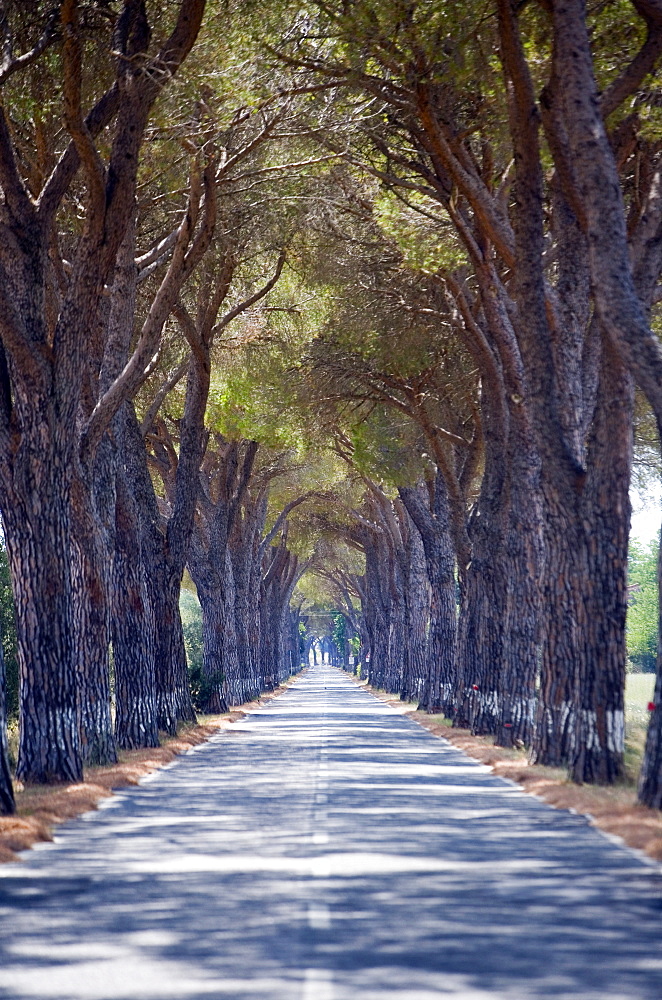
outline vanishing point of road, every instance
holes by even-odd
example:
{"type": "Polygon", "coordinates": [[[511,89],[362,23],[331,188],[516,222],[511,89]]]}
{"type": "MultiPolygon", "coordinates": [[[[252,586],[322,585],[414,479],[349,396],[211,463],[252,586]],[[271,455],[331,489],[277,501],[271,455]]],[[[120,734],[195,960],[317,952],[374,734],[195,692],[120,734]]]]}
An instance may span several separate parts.
{"type": "Polygon", "coordinates": [[[102,808],[60,828],[54,844],[41,846],[0,871],[0,997],[4,1000],[381,1000],[659,1000],[662,996],[662,880],[659,868],[604,837],[581,816],[555,810],[495,775],[328,666],[313,667],[283,694],[158,773],[105,801],[102,808]]]}

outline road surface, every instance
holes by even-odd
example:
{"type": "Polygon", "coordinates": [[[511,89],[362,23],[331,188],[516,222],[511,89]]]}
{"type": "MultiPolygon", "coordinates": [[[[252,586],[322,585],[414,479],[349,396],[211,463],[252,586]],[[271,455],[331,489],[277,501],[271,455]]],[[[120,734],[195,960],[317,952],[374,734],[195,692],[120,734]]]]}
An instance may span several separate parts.
{"type": "Polygon", "coordinates": [[[440,1000],[659,1000],[662,995],[662,887],[658,868],[606,839],[579,816],[553,809],[504,781],[326,665],[310,669],[287,692],[163,770],[104,803],[104,808],[60,828],[54,844],[26,853],[24,862],[0,868],[0,997],[15,1000],[200,1000],[440,1000]]]}

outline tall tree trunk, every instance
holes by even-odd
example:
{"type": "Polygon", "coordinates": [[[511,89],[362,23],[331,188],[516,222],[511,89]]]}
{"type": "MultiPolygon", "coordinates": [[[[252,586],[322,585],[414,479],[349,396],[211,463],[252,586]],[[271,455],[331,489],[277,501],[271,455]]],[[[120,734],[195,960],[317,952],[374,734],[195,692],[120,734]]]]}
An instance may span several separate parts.
{"type": "Polygon", "coordinates": [[[402,686],[405,666],[408,637],[406,631],[407,620],[404,587],[404,582],[398,568],[394,568],[391,581],[392,593],[392,602],[389,623],[388,653],[383,684],[384,688],[390,693],[400,693],[402,686]]]}
{"type": "Polygon", "coordinates": [[[32,469],[26,459],[23,472],[30,476],[35,486],[23,498],[13,497],[3,510],[7,532],[7,544],[16,609],[18,654],[20,680],[19,745],[17,778],[24,783],[79,782],[83,777],[77,702],[76,652],[71,579],[71,548],[69,486],[60,455],[52,449],[49,455],[39,451],[38,435],[34,442],[39,461],[32,469]]]}
{"type": "MultiPolygon", "coordinates": [[[[536,762],[553,765],[567,764],[571,756],[576,716],[576,667],[585,654],[583,632],[586,625],[585,595],[589,569],[588,537],[581,516],[581,496],[585,481],[580,413],[576,412],[582,389],[577,383],[581,370],[583,332],[562,307],[558,309],[547,294],[544,258],[545,245],[544,182],[539,133],[540,117],[534,88],[521,41],[515,8],[506,0],[498,0],[498,17],[503,63],[510,84],[509,117],[515,164],[512,217],[516,264],[512,289],[517,307],[517,336],[525,377],[525,404],[530,413],[540,459],[546,556],[542,600],[547,619],[542,654],[539,705],[533,751],[536,762]]],[[[583,292],[585,263],[581,256],[576,265],[582,277],[576,294],[583,292]]]]}
{"type": "Polygon", "coordinates": [[[273,691],[277,685],[278,663],[278,645],[280,636],[279,621],[279,615],[273,590],[265,590],[260,605],[260,667],[263,680],[263,689],[267,691],[273,691]]]}
{"type": "Polygon", "coordinates": [[[539,460],[532,441],[526,414],[512,413],[510,421],[508,470],[509,496],[505,542],[501,554],[502,580],[505,597],[504,626],[502,634],[500,689],[500,710],[495,730],[495,744],[502,746],[529,746],[533,743],[537,701],[536,688],[541,650],[541,615],[540,586],[544,563],[544,550],[539,460]]]}
{"type": "Polygon", "coordinates": [[[0,108],[0,184],[3,190],[3,234],[0,243],[2,273],[0,312],[0,434],[2,505],[10,531],[7,538],[17,611],[21,697],[18,775],[22,781],[79,781],[82,775],[76,684],[76,658],[71,573],[70,473],[79,443],[78,406],[89,347],[89,335],[133,207],[142,140],[152,105],[193,46],[204,12],[204,0],[180,3],[173,32],[153,60],[142,50],[150,29],[140,5],[130,11],[126,31],[114,35],[112,56],[117,76],[83,126],[70,106],[82,49],[72,16],[62,51],[65,87],[64,122],[73,138],[36,198],[29,196],[4,110],[0,108]],[[85,221],[62,296],[51,294],[49,255],[58,242],[54,219],[82,161],[86,194],[85,221]],[[118,119],[107,159],[91,148],[93,140],[115,115],[118,119]]]}
{"type": "Polygon", "coordinates": [[[506,472],[501,440],[496,447],[487,435],[485,445],[485,468],[478,503],[469,520],[468,532],[471,543],[471,562],[467,569],[461,595],[458,628],[456,679],[453,719],[455,726],[471,728],[477,734],[494,733],[500,711],[501,675],[505,601],[500,559],[502,553],[506,472]]]}
{"type": "Polygon", "coordinates": [[[420,700],[424,687],[427,650],[427,640],[426,633],[429,616],[430,590],[426,569],[424,549],[421,534],[410,519],[407,543],[409,572],[405,593],[406,601],[406,630],[404,639],[406,646],[407,657],[405,662],[407,675],[403,680],[402,694],[407,701],[420,700]]]}
{"type": "Polygon", "coordinates": [[[235,630],[237,645],[238,669],[241,682],[244,701],[252,700],[259,695],[259,688],[257,678],[256,650],[251,639],[251,621],[254,616],[254,610],[251,603],[251,596],[249,591],[250,569],[242,555],[238,557],[233,553],[232,558],[233,571],[235,582],[235,630]]]}
{"type": "Polygon", "coordinates": [[[626,664],[625,626],[627,609],[627,555],[630,518],[629,488],[632,458],[632,419],[634,399],[633,382],[610,343],[605,338],[596,410],[589,442],[587,482],[583,497],[584,522],[590,525],[590,574],[588,582],[585,634],[586,655],[578,665],[578,709],[570,772],[573,781],[610,784],[622,777],[624,760],[624,695],[626,664]]]}
{"type": "Polygon", "coordinates": [[[228,706],[242,704],[246,699],[246,683],[240,672],[236,627],[235,591],[232,567],[229,551],[226,545],[223,552],[210,552],[205,568],[200,564],[202,557],[189,561],[201,604],[203,620],[203,662],[202,675],[208,695],[206,701],[199,707],[202,712],[215,713],[227,711],[228,706]]]}
{"type": "MultiPolygon", "coordinates": [[[[203,711],[216,712],[227,710],[227,706],[241,704],[246,700],[247,680],[240,667],[240,653],[237,632],[237,594],[229,542],[234,532],[242,533],[241,505],[247,490],[258,446],[256,442],[229,441],[215,433],[208,444],[201,472],[201,487],[198,499],[198,511],[191,535],[188,560],[189,569],[198,591],[203,615],[203,654],[202,677],[206,692],[201,707],[203,711]]],[[[244,560],[252,550],[252,545],[247,552],[243,552],[244,560]]],[[[245,655],[245,644],[240,652],[245,655]]],[[[245,631],[241,638],[245,643],[245,631]]]]}
{"type": "Polygon", "coordinates": [[[224,689],[226,699],[229,705],[238,705],[246,702],[245,685],[240,670],[236,626],[236,591],[233,572],[232,561],[227,545],[224,552],[223,594],[223,601],[226,612],[226,624],[224,634],[223,650],[225,682],[224,689]]]}
{"type": "Polygon", "coordinates": [[[112,556],[114,530],[109,525],[110,518],[114,519],[115,492],[114,453],[109,441],[105,439],[100,446],[92,469],[86,474],[80,467],[74,479],[72,497],[74,536],[72,550],[72,578],[74,605],[75,636],[77,647],[79,720],[81,735],[81,750],[84,763],[90,765],[105,765],[117,762],[110,702],[110,663],[109,658],[110,636],[109,579],[112,556]]]}
{"type": "Polygon", "coordinates": [[[121,410],[124,438],[123,457],[128,487],[136,501],[141,533],[141,551],[154,623],[154,668],[158,729],[175,736],[179,721],[195,721],[195,713],[191,704],[185,648],[179,606],[179,594],[183,568],[178,561],[173,567],[169,553],[168,540],[164,535],[153,485],[148,466],[145,445],[133,406],[127,403],[121,410]]]}
{"type": "Polygon", "coordinates": [[[471,730],[479,735],[495,732],[500,709],[501,663],[503,635],[503,582],[500,577],[498,560],[500,540],[490,533],[487,518],[483,517],[482,521],[472,532],[472,559],[467,571],[464,590],[461,599],[458,630],[456,681],[453,717],[454,725],[471,730]]]}
{"type": "Polygon", "coordinates": [[[155,629],[154,616],[143,558],[143,546],[137,505],[122,472],[118,477],[116,516],[115,549],[112,572],[113,576],[112,638],[115,676],[115,734],[118,745],[125,749],[159,746],[156,707],[155,669],[155,629]]]}
{"type": "Polygon", "coordinates": [[[370,636],[370,643],[367,679],[371,685],[379,689],[384,689],[388,673],[390,629],[390,616],[391,604],[388,593],[388,583],[383,578],[383,568],[380,564],[381,553],[377,544],[372,538],[367,537],[365,543],[366,569],[367,623],[370,636]]]}
{"type": "Polygon", "coordinates": [[[586,596],[590,570],[588,540],[580,518],[580,499],[575,491],[559,490],[553,503],[548,490],[546,497],[545,523],[546,527],[546,562],[542,596],[545,607],[552,610],[548,615],[541,661],[540,692],[536,729],[533,746],[533,761],[548,766],[566,766],[572,757],[577,719],[577,668],[585,653],[584,633],[587,626],[586,596]]]}
{"type": "Polygon", "coordinates": [[[248,701],[259,697],[262,687],[260,664],[259,605],[261,567],[259,563],[259,545],[266,516],[266,498],[261,498],[255,503],[249,499],[245,502],[243,514],[237,514],[229,540],[229,546],[235,589],[235,626],[240,674],[244,693],[243,700],[248,701]]]}
{"type": "Polygon", "coordinates": [[[422,538],[428,577],[431,590],[426,672],[419,708],[429,713],[444,713],[450,717],[453,709],[453,696],[455,688],[457,611],[455,572],[455,555],[451,531],[450,510],[446,485],[440,473],[436,475],[432,497],[423,483],[417,488],[400,488],[400,495],[422,538]]]}
{"type": "Polygon", "coordinates": [[[218,588],[204,587],[196,583],[197,590],[202,612],[203,644],[202,686],[201,698],[197,706],[201,712],[209,714],[218,714],[229,710],[225,695],[226,685],[224,646],[224,640],[230,611],[225,605],[218,588]]]}
{"type": "Polygon", "coordinates": [[[78,697],[82,755],[85,765],[107,765],[117,761],[110,706],[110,685],[109,662],[110,626],[106,579],[107,567],[102,565],[97,552],[93,552],[96,541],[88,537],[82,545],[76,540],[72,548],[72,577],[74,601],[74,616],[78,671],[78,697]]]}

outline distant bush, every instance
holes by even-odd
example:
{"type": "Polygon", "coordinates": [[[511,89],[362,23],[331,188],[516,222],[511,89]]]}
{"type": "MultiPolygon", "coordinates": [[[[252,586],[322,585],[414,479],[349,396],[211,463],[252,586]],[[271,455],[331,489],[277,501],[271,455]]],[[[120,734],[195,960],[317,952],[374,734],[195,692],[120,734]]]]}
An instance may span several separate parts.
{"type": "Polygon", "coordinates": [[[658,637],[658,612],[657,569],[658,541],[653,541],[647,547],[635,542],[631,542],[628,565],[628,578],[629,596],[626,635],[628,656],[635,670],[655,672],[658,637]]]}
{"type": "Polygon", "coordinates": [[[188,590],[182,589],[179,603],[182,622],[189,674],[192,691],[199,688],[202,671],[203,649],[202,614],[200,605],[197,596],[188,590]]]}

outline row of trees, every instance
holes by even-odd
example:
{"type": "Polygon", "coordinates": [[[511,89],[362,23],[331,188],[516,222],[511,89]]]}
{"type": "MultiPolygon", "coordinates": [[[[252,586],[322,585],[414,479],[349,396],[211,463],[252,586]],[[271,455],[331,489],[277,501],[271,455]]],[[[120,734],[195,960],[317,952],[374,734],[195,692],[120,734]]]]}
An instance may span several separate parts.
{"type": "MultiPolygon", "coordinates": [[[[296,213],[263,208],[273,195],[270,179],[288,169],[263,150],[294,128],[292,102],[286,95],[251,110],[241,104],[242,94],[216,94],[193,73],[178,85],[175,78],[201,31],[205,0],[174,5],[169,30],[161,40],[162,11],[128,0],[116,15],[104,5],[64,2],[53,9],[7,4],[3,11],[5,100],[0,115],[0,293],[2,297],[0,365],[0,500],[14,594],[20,686],[18,777],[22,782],[81,780],[83,764],[114,762],[117,747],[154,746],[160,730],[172,734],[180,722],[194,720],[178,604],[181,581],[188,560],[204,610],[204,673],[210,711],[255,695],[298,667],[298,639],[287,616],[288,597],[298,573],[298,557],[287,548],[286,511],[271,517],[268,485],[292,464],[291,450],[281,444],[256,466],[257,441],[225,438],[218,428],[228,405],[205,424],[215,350],[232,351],[269,335],[268,297],[284,272],[287,242],[297,228],[296,213]]],[[[198,73],[204,78],[205,57],[222,49],[218,11],[206,22],[198,73]]],[[[11,808],[2,702],[2,808],[11,808]]]]}
{"type": "MultiPolygon", "coordinates": [[[[78,779],[83,762],[113,759],[116,725],[121,740],[152,739],[192,716],[177,600],[187,564],[203,606],[206,690],[210,709],[251,696],[297,658],[299,595],[287,611],[297,577],[308,568],[332,587],[350,635],[361,634],[373,679],[504,743],[524,742],[541,763],[567,764],[575,781],[615,781],[622,774],[627,543],[635,384],[661,418],[662,352],[652,327],[662,258],[661,148],[652,80],[662,52],[660,0],[609,3],[587,14],[580,0],[521,5],[394,0],[271,5],[268,13],[244,3],[204,13],[204,1],[174,5],[170,35],[156,42],[156,6],[126,0],[117,16],[104,5],[66,1],[50,12],[6,4],[5,102],[0,120],[1,449],[0,495],[17,610],[21,705],[18,775],[22,781],[78,779]],[[112,645],[119,708],[111,719],[108,656],[112,645]]],[[[654,711],[642,780],[641,801],[662,806],[662,712],[654,711]]]]}
{"type": "MultiPolygon", "coordinates": [[[[440,363],[414,370],[410,356],[399,370],[367,345],[331,347],[317,369],[333,364],[335,372],[356,399],[381,400],[416,420],[432,461],[427,494],[401,490],[401,500],[424,531],[423,510],[453,553],[460,595],[453,712],[506,743],[516,736],[530,743],[537,762],[569,765],[574,780],[609,782],[619,779],[623,763],[626,585],[634,383],[645,393],[659,423],[662,351],[650,324],[662,259],[662,217],[659,196],[660,145],[653,91],[646,88],[660,58],[662,17],[660,4],[608,5],[588,14],[579,0],[561,0],[539,7],[500,0],[488,11],[475,4],[324,4],[311,28],[283,47],[283,58],[325,85],[343,88],[344,104],[326,107],[327,147],[339,151],[406,206],[394,225],[408,224],[408,238],[420,234],[412,265],[441,291],[423,306],[453,330],[452,384],[471,369],[473,390],[460,401],[439,385],[440,363]]],[[[642,801],[660,806],[662,712],[654,711],[640,785],[642,801]]],[[[390,290],[372,287],[371,309],[379,311],[390,290]]],[[[448,600],[446,636],[453,637],[455,604],[448,600]]],[[[442,558],[441,580],[448,581],[448,562],[442,558]]],[[[366,549],[367,578],[375,575],[366,549]]]]}

